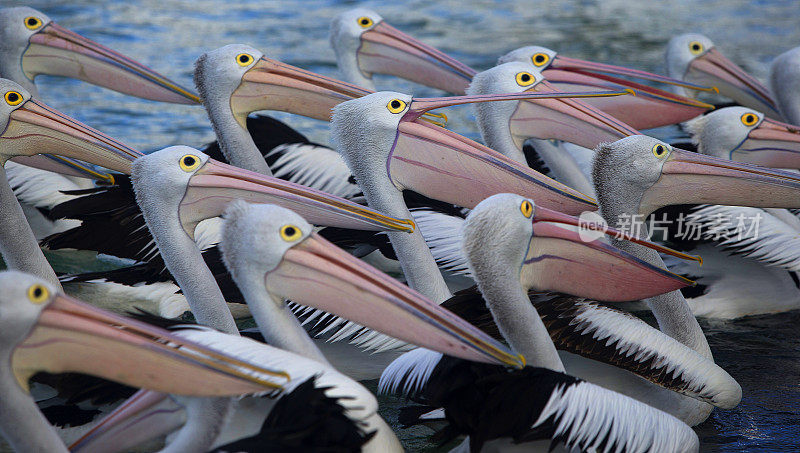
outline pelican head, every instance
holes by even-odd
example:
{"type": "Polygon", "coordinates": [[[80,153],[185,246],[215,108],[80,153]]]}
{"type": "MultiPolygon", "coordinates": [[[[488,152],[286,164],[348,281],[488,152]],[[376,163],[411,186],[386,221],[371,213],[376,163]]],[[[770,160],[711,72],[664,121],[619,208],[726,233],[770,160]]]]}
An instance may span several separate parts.
{"type": "Polygon", "coordinates": [[[770,67],[770,84],[782,117],[791,124],[800,124],[800,47],[797,47],[781,54],[774,59],[770,67]]]}
{"type": "Polygon", "coordinates": [[[700,153],[741,162],[745,162],[770,167],[800,169],[800,127],[787,124],[766,118],[764,114],[745,107],[728,107],[697,118],[686,123],[686,128],[692,136],[692,140],[697,144],[700,153]]]}
{"type": "MultiPolygon", "coordinates": [[[[326,311],[399,339],[447,354],[471,360],[521,367],[524,362],[505,347],[455,315],[389,276],[352,256],[313,232],[312,226],[298,214],[275,205],[254,205],[239,201],[231,204],[225,212],[221,244],[223,258],[234,279],[243,291],[255,290],[273,295],[277,301],[285,299],[326,311]]],[[[259,323],[270,319],[259,320],[261,309],[253,307],[252,311],[259,323]]],[[[256,296],[247,300],[264,300],[256,296]]]]}
{"type": "Polygon", "coordinates": [[[200,103],[199,97],[152,70],[129,58],[58,25],[43,13],[29,7],[14,7],[0,9],[0,76],[11,79],[23,85],[29,92],[37,94],[33,79],[40,74],[64,76],[78,79],[126,94],[157,101],[186,104],[200,103]]]}
{"type": "Polygon", "coordinates": [[[575,93],[514,93],[506,95],[487,95],[425,99],[394,92],[379,92],[335,106],[331,126],[332,134],[338,148],[370,203],[376,203],[375,194],[409,189],[429,197],[468,208],[472,208],[485,198],[496,193],[518,193],[537,197],[543,205],[573,213],[597,209],[591,198],[549,178],[497,152],[435,124],[441,115],[431,118],[429,110],[450,105],[475,102],[540,98],[569,97],[575,93]]]}
{"type": "Polygon", "coordinates": [[[217,162],[198,150],[185,146],[172,146],[137,159],[133,164],[131,176],[138,201],[143,210],[153,213],[155,217],[165,220],[178,216],[178,220],[186,233],[192,238],[196,225],[202,220],[220,216],[229,202],[235,199],[264,203],[275,203],[297,211],[312,223],[325,226],[370,230],[414,231],[413,221],[392,218],[357,204],[314,189],[217,162]]]}
{"type": "Polygon", "coordinates": [[[633,238],[626,234],[598,223],[592,223],[535,205],[533,200],[514,194],[496,194],[479,203],[468,215],[463,227],[463,248],[478,283],[483,287],[481,280],[486,278],[497,279],[498,273],[511,269],[519,273],[515,277],[526,291],[557,291],[579,296],[609,301],[639,300],[688,286],[693,282],[666,270],[651,265],[602,241],[603,235],[614,236],[621,240],[629,240],[651,248],[688,259],[694,258],[647,241],[633,238]]]}
{"type": "Polygon", "coordinates": [[[716,204],[757,207],[794,208],[800,207],[800,175],[787,171],[776,170],[695,153],[675,148],[655,138],[640,135],[625,138],[613,143],[600,145],[596,150],[593,171],[593,178],[604,217],[613,225],[618,225],[616,215],[636,213],[645,216],[661,207],[679,204],[716,204]]]}
{"type": "MultiPolygon", "coordinates": [[[[719,93],[743,105],[767,113],[770,117],[780,118],[774,101],[768,89],[752,76],[747,73],[740,67],[722,55],[709,38],[700,34],[690,33],[673,37],[668,44],[666,52],[666,66],[670,76],[687,82],[701,84],[716,87],[719,93]]],[[[684,91],[680,93],[687,96],[694,96],[694,93],[684,91]]]]}
{"type": "Polygon", "coordinates": [[[63,114],[32,98],[30,93],[17,83],[6,79],[0,79],[0,152],[0,164],[4,165],[7,160],[12,158],[18,162],[44,169],[71,175],[101,179],[113,182],[113,175],[96,171],[81,162],[97,165],[127,174],[130,170],[131,161],[142,155],[139,152],[118,141],[63,114]]]}
{"type": "Polygon", "coordinates": [[[498,64],[513,62],[531,64],[544,75],[547,80],[557,88],[568,91],[607,89],[632,89],[636,96],[612,100],[599,98],[585,100],[586,103],[609,114],[636,129],[645,129],[678,123],[700,115],[713,106],[699,101],[618,77],[619,76],[682,87],[694,91],[708,91],[709,88],[644,71],[561,56],[551,49],[539,46],[527,46],[512,51],[499,58],[498,64]]]}
{"type": "Polygon", "coordinates": [[[284,111],[324,120],[329,120],[331,108],[340,102],[371,93],[365,89],[267,58],[261,51],[242,44],[233,44],[205,53],[196,61],[194,79],[210,115],[214,109],[224,109],[231,113],[242,128],[246,128],[246,118],[248,114],[262,110],[284,111]]]}
{"type": "Polygon", "coordinates": [[[337,62],[346,79],[360,86],[373,90],[374,86],[372,79],[373,74],[389,74],[457,94],[463,93],[476,71],[440,51],[417,40],[386,23],[380,15],[368,9],[357,8],[337,15],[331,22],[330,40],[337,57],[337,62]]]}
{"type": "Polygon", "coordinates": [[[27,392],[29,377],[38,372],[59,373],[76,372],[90,374],[136,387],[183,395],[206,396],[231,396],[277,389],[289,379],[285,373],[251,365],[224,354],[181,338],[165,330],[102,310],[60,293],[52,286],[37,277],[16,271],[0,271],[0,352],[6,365],[10,367],[18,385],[27,392]]]}
{"type": "MultiPolygon", "coordinates": [[[[521,149],[525,140],[531,138],[563,140],[593,149],[600,142],[613,141],[626,136],[638,134],[635,129],[607,114],[586,104],[580,99],[561,98],[545,100],[497,102],[473,104],[483,138],[488,146],[502,152],[520,162],[526,162],[521,149]],[[514,155],[506,154],[505,150],[514,150],[514,155]]],[[[510,62],[502,64],[476,75],[467,91],[471,95],[526,92],[560,92],[530,63],[510,62]]],[[[633,96],[622,96],[617,98],[621,102],[633,96]]]]}

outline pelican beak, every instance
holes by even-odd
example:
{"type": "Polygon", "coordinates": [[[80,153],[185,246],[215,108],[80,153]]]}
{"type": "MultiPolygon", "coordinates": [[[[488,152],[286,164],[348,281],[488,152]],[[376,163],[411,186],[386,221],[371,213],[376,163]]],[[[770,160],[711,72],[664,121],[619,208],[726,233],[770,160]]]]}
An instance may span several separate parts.
{"type": "Polygon", "coordinates": [[[99,453],[111,451],[130,451],[146,440],[169,434],[183,425],[186,419],[184,408],[166,394],[145,390],[140,390],[109,414],[79,439],[69,446],[69,450],[74,453],[99,453]]]}
{"type": "Polygon", "coordinates": [[[602,241],[603,235],[637,243],[660,252],[686,259],[702,262],[700,258],[688,255],[624,233],[604,225],[590,223],[575,217],[538,206],[534,208],[532,237],[520,275],[522,286],[542,291],[556,291],[604,301],[631,301],[651,297],[692,285],[694,282],[660,267],[654,266],[602,241]]]}
{"type": "Polygon", "coordinates": [[[106,180],[113,183],[113,176],[95,171],[77,161],[85,162],[124,173],[130,173],[132,161],[143,154],[114,139],[61,113],[34,99],[30,99],[11,112],[7,126],[0,136],[0,157],[2,163],[11,158],[22,163],[28,163],[39,168],[70,174],[66,171],[59,171],[58,167],[66,166],[86,177],[106,180]],[[48,162],[55,166],[48,168],[48,162]],[[46,156],[36,156],[42,153],[46,156]]]}
{"type": "MultiPolygon", "coordinates": [[[[562,140],[592,149],[600,143],[615,141],[627,136],[640,134],[636,129],[590,104],[590,102],[606,102],[609,106],[615,102],[627,104],[626,98],[634,99],[636,96],[618,96],[616,102],[605,96],[587,97],[580,99],[569,98],[535,99],[519,102],[509,121],[509,130],[518,148],[522,150],[523,142],[529,138],[562,140]]],[[[543,79],[527,92],[559,93],[562,91],[543,79]]],[[[586,94],[597,93],[597,91],[578,91],[586,94]]]]}
{"type": "Polygon", "coordinates": [[[74,372],[94,375],[135,387],[145,388],[167,393],[194,396],[223,397],[277,390],[290,380],[288,374],[252,365],[225,354],[184,339],[165,330],[99,309],[62,294],[54,295],[47,307],[42,310],[37,323],[31,330],[26,339],[17,345],[12,354],[10,365],[19,385],[27,391],[29,378],[37,372],[60,373],[74,372]]]}
{"type": "Polygon", "coordinates": [[[613,100],[600,98],[584,100],[588,104],[609,114],[636,129],[646,129],[680,123],[695,117],[713,108],[713,106],[696,100],[615,76],[621,76],[678,86],[698,91],[713,91],[714,89],[643,71],[564,57],[557,55],[549,66],[542,73],[557,89],[573,91],[605,89],[606,90],[633,89],[636,95],[613,100]]]}
{"type": "Polygon", "coordinates": [[[644,192],[640,204],[640,213],[649,213],[661,207],[677,204],[717,204],[737,206],[784,208],[800,208],[800,174],[794,172],[772,169],[750,164],[731,161],[678,149],[673,149],[663,164],[660,178],[644,192]]]}
{"type": "Polygon", "coordinates": [[[221,216],[230,200],[241,199],[251,203],[273,204],[293,210],[311,223],[316,225],[375,231],[414,231],[415,225],[412,220],[398,219],[385,215],[366,207],[318,190],[272,177],[266,176],[209,159],[190,179],[187,189],[179,209],[179,215],[185,231],[192,237],[195,227],[201,220],[221,216]]]}
{"type": "Polygon", "coordinates": [[[270,59],[262,57],[243,76],[240,84],[232,94],[230,103],[233,114],[242,127],[246,127],[246,116],[254,111],[267,110],[284,111],[326,121],[330,120],[332,108],[339,103],[366,95],[372,92],[358,86],[327,77],[270,59]]]}
{"type": "Polygon", "coordinates": [[[776,105],[768,89],[752,76],[746,72],[740,67],[722,55],[716,48],[712,47],[704,54],[696,58],[689,64],[684,79],[691,82],[704,84],[716,87],[719,93],[743,105],[765,113],[771,117],[780,118],[776,105]]]}
{"type": "Polygon", "coordinates": [[[357,59],[360,70],[367,76],[375,73],[393,75],[452,93],[463,94],[471,82],[476,71],[455,59],[432,47],[422,43],[388,24],[383,20],[361,35],[361,44],[357,52],[357,59]]]}
{"type": "Polygon", "coordinates": [[[628,92],[574,93],[546,93],[524,92],[512,94],[465,96],[441,98],[415,98],[399,123],[395,142],[388,159],[387,168],[394,184],[401,189],[409,189],[431,198],[471,209],[485,198],[498,193],[513,193],[536,199],[541,204],[549,208],[575,214],[585,211],[598,209],[595,200],[578,191],[545,176],[489,148],[439,126],[431,117],[443,119],[443,115],[428,113],[433,109],[466,103],[534,99],[552,99],[604,95],[617,96],[628,92]]]}
{"type": "Polygon", "coordinates": [[[758,126],[750,131],[746,140],[736,149],[731,154],[731,159],[734,160],[768,167],[800,169],[800,127],[765,118],[758,126]]]}
{"type": "Polygon", "coordinates": [[[467,322],[403,284],[352,256],[316,234],[312,234],[286,252],[281,263],[265,275],[266,288],[272,293],[299,303],[332,313],[395,338],[449,355],[469,360],[520,367],[524,366],[524,359],[467,322]]]}
{"type": "Polygon", "coordinates": [[[54,23],[50,22],[38,32],[30,37],[29,44],[22,56],[22,70],[30,80],[40,74],[64,76],[78,79],[122,93],[156,101],[184,104],[197,104],[201,102],[198,96],[143,65],[129,58],[54,23]]]}

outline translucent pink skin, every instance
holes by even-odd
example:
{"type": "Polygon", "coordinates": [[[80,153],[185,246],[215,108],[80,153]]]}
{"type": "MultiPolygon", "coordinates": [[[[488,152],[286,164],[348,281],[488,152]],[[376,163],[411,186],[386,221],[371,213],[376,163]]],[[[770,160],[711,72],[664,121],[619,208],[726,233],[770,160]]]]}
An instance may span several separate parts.
{"type": "Polygon", "coordinates": [[[765,118],[759,126],[750,131],[747,138],[731,153],[730,158],[735,161],[751,163],[768,167],[800,169],[800,127],[765,118]]]}
{"type": "Polygon", "coordinates": [[[701,260],[648,241],[636,238],[607,226],[587,224],[575,217],[536,206],[533,217],[533,233],[521,274],[521,281],[526,288],[542,291],[553,291],[605,301],[632,301],[654,296],[692,285],[692,281],[664,269],[654,266],[603,242],[598,238],[593,240],[575,230],[559,227],[557,223],[588,228],[618,239],[637,243],[656,250],[686,259],[701,260]]]}
{"type": "Polygon", "coordinates": [[[58,25],[51,21],[30,38],[28,49],[23,53],[22,62],[24,72],[31,80],[38,74],[59,75],[78,79],[126,94],[157,101],[184,104],[199,104],[200,100],[197,95],[183,88],[149,68],[123,55],[58,25]]]}
{"type": "Polygon", "coordinates": [[[688,81],[705,84],[716,87],[719,93],[736,101],[743,105],[765,113],[770,118],[780,118],[775,102],[767,88],[751,75],[747,73],[740,67],[725,57],[715,48],[711,48],[704,54],[694,59],[689,65],[684,78],[688,81]]]}

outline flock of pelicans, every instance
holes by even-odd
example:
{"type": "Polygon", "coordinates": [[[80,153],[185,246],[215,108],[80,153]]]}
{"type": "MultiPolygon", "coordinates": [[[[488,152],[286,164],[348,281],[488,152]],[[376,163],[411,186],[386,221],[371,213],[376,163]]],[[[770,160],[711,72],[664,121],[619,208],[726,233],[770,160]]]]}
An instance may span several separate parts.
{"type": "Polygon", "coordinates": [[[800,47],[774,59],[769,89],[723,56],[707,37],[691,34],[672,38],[665,53],[669,76],[570,58],[543,47],[523,47],[500,57],[497,66],[481,73],[388,25],[376,12],[358,8],[333,18],[330,37],[345,83],[276,61],[247,45],[231,44],[198,57],[194,73],[197,95],[135,61],[60,26],[38,10],[20,7],[0,10],[0,205],[0,251],[9,270],[0,275],[0,425],[4,438],[18,451],[110,452],[163,447],[165,451],[401,451],[401,444],[378,412],[377,399],[357,380],[380,378],[379,391],[407,397],[401,423],[431,425],[436,442],[456,441],[459,451],[573,450],[631,452],[698,451],[700,442],[691,427],[705,420],[714,408],[731,409],[741,400],[741,386],[716,363],[696,316],[728,318],[800,308],[800,218],[800,126],[800,89],[800,47]],[[202,149],[174,145],[146,155],[45,105],[33,84],[38,74],[66,76],[153,101],[203,105],[218,139],[202,149]],[[703,225],[734,229],[737,215],[758,216],[760,233],[715,240],[709,230],[694,240],[648,241],[646,228],[628,232],[622,219],[652,214],[688,217],[703,225]],[[57,276],[41,249],[84,249],[120,258],[127,265],[111,271],[57,276]],[[329,121],[336,150],[312,143],[283,123],[253,113],[272,109],[329,121]],[[372,74],[390,74],[451,93],[449,98],[416,98],[396,92],[374,92],[372,74]],[[447,129],[441,107],[472,103],[485,146],[447,129]],[[693,139],[681,149],[637,131],[683,122],[693,139]],[[696,96],[713,90],[737,104],[714,110],[696,96]],[[656,329],[628,312],[649,309],[658,324],[656,329]],[[240,331],[234,319],[253,317],[258,327],[240,331]],[[177,318],[191,310],[197,325],[177,318]]]}

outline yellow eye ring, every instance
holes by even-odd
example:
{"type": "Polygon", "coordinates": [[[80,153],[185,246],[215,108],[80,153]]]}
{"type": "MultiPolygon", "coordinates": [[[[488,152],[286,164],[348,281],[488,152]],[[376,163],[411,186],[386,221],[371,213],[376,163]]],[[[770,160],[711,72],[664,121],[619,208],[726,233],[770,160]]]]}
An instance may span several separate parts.
{"type": "Polygon", "coordinates": [[[288,242],[293,242],[297,240],[302,236],[302,232],[299,227],[289,224],[283,226],[280,230],[280,234],[282,239],[288,242]]]}
{"type": "Polygon", "coordinates": [[[250,65],[254,60],[253,56],[250,55],[245,53],[241,53],[236,56],[236,63],[243,67],[250,65]]]}
{"type": "Polygon", "coordinates": [[[362,16],[357,19],[357,22],[361,27],[365,29],[371,27],[374,23],[372,19],[366,16],[362,16]]]}
{"type": "Polygon", "coordinates": [[[753,113],[744,113],[740,118],[741,122],[746,126],[752,126],[758,123],[759,119],[758,116],[753,113]]]}
{"type": "Polygon", "coordinates": [[[541,52],[534,54],[531,58],[532,63],[536,66],[539,67],[546,65],[550,60],[550,56],[548,54],[541,52]]]}
{"type": "Polygon", "coordinates": [[[5,93],[4,98],[8,105],[14,106],[18,105],[24,101],[22,94],[16,91],[9,91],[5,93]]]}
{"type": "Polygon", "coordinates": [[[652,151],[655,157],[659,158],[659,159],[663,157],[668,153],[669,149],[666,145],[659,143],[655,145],[654,145],[652,149],[652,151]]]}
{"type": "Polygon", "coordinates": [[[180,158],[179,164],[181,169],[186,172],[190,172],[197,168],[200,165],[201,161],[197,156],[190,154],[186,154],[180,158]]]}
{"type": "Polygon", "coordinates": [[[49,299],[49,290],[44,286],[40,284],[34,284],[28,288],[27,295],[29,301],[35,304],[41,304],[49,299]]]}
{"type": "Polygon", "coordinates": [[[26,27],[27,28],[31,30],[35,30],[41,27],[42,23],[41,19],[38,18],[33,16],[30,16],[24,19],[24,23],[26,27]]]}
{"type": "Polygon", "coordinates": [[[704,48],[703,44],[697,41],[693,41],[689,43],[689,49],[692,54],[697,55],[701,54],[704,50],[704,48]]]}
{"type": "Polygon", "coordinates": [[[396,114],[401,112],[405,110],[406,106],[405,102],[399,99],[393,99],[386,106],[388,110],[392,113],[396,114]]]}
{"type": "Polygon", "coordinates": [[[518,72],[515,77],[517,84],[522,87],[529,86],[536,82],[535,77],[531,73],[527,72],[518,72]]]}
{"type": "Polygon", "coordinates": [[[533,206],[531,202],[527,200],[525,200],[521,203],[520,208],[520,210],[523,215],[527,218],[531,218],[533,211],[533,206]]]}

